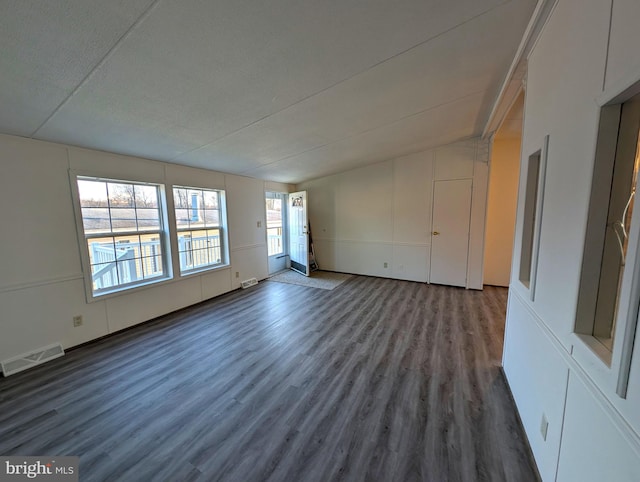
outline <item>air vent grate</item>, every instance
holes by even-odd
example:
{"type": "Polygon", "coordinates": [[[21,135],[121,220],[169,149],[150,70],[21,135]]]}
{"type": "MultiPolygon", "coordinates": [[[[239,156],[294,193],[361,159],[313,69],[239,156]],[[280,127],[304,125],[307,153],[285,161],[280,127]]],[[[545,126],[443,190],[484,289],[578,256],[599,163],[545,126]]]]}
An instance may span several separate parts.
{"type": "Polygon", "coordinates": [[[258,284],[258,282],[256,278],[253,278],[246,280],[241,283],[242,288],[245,289],[258,284]]]}
{"type": "Polygon", "coordinates": [[[44,363],[64,355],[64,351],[60,343],[55,343],[57,344],[50,345],[0,362],[0,367],[5,377],[44,363]]]}

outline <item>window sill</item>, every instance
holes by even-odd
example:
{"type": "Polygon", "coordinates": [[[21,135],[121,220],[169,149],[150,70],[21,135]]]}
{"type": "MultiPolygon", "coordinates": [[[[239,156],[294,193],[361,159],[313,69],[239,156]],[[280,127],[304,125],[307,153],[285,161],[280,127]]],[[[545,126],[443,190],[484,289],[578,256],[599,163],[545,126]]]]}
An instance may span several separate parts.
{"type": "Polygon", "coordinates": [[[118,288],[106,291],[96,294],[88,291],[87,302],[92,303],[114,298],[125,295],[133,294],[140,291],[155,287],[174,283],[194,276],[201,275],[221,270],[227,270],[231,268],[230,264],[225,264],[223,265],[217,265],[214,267],[209,267],[180,274],[178,277],[165,277],[156,279],[130,287],[118,288]]]}
{"type": "Polygon", "coordinates": [[[221,270],[230,269],[230,263],[226,263],[224,264],[220,264],[213,266],[209,266],[186,271],[180,273],[179,278],[186,278],[190,277],[194,275],[200,275],[221,270]]]}
{"type": "Polygon", "coordinates": [[[141,290],[156,286],[170,283],[176,280],[170,276],[155,278],[146,282],[141,283],[130,286],[121,287],[117,287],[113,289],[102,291],[99,293],[94,293],[89,286],[87,300],[90,303],[116,297],[122,295],[134,293],[141,290]]]}
{"type": "Polygon", "coordinates": [[[605,345],[595,337],[589,335],[581,334],[576,334],[577,338],[585,345],[589,348],[592,353],[609,368],[611,367],[612,359],[612,352],[607,349],[605,345]]]}

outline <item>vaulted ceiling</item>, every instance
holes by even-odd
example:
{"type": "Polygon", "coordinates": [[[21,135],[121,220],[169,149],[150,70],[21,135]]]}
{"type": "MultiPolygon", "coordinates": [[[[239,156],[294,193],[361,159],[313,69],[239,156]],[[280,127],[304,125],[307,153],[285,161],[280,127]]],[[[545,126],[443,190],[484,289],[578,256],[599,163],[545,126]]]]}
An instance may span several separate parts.
{"type": "Polygon", "coordinates": [[[535,4],[535,0],[250,0],[6,0],[0,4],[0,132],[284,182],[298,182],[422,150],[481,134],[535,4]]]}

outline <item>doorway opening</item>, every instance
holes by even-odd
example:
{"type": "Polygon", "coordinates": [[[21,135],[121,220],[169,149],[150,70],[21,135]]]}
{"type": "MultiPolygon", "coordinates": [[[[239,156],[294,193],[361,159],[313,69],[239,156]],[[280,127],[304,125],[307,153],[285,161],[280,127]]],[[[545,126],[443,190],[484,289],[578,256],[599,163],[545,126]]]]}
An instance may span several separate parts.
{"type": "Polygon", "coordinates": [[[288,247],[287,224],[287,194],[275,192],[265,192],[266,211],[268,264],[269,276],[290,267],[288,247]]]}
{"type": "Polygon", "coordinates": [[[524,90],[517,97],[494,137],[490,167],[485,234],[485,243],[483,281],[485,285],[508,287],[511,279],[511,267],[515,229],[519,178],[524,107],[524,90]]]}

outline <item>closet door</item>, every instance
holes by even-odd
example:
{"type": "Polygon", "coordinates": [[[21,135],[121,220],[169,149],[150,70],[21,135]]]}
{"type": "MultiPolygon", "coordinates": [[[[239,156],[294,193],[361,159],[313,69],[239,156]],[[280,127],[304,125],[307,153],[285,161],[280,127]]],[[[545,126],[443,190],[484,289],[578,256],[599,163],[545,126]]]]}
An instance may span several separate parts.
{"type": "Polygon", "coordinates": [[[432,223],[430,274],[430,283],[465,287],[466,283],[471,207],[472,179],[438,181],[434,182],[434,193],[432,223]]]}

